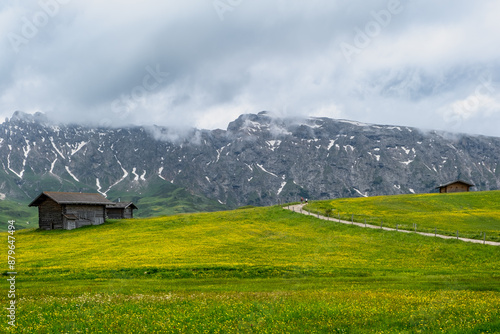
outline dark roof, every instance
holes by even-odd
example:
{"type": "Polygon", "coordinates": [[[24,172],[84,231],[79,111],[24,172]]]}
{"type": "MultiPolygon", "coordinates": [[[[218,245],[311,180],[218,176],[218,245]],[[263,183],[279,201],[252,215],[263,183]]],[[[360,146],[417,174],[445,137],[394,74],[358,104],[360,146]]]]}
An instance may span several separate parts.
{"type": "Polygon", "coordinates": [[[58,192],[42,192],[31,204],[30,202],[29,206],[39,206],[44,200],[48,198],[54,201],[59,204],[74,204],[97,205],[106,205],[114,203],[106,199],[103,195],[96,193],[80,193],[58,192]]]}
{"type": "Polygon", "coordinates": [[[138,209],[138,207],[132,202],[114,202],[110,204],[105,205],[107,206],[105,207],[109,209],[115,209],[113,208],[120,209],[125,209],[130,207],[133,209],[138,209]]]}
{"type": "Polygon", "coordinates": [[[459,180],[451,182],[450,182],[446,184],[438,186],[437,188],[436,186],[436,189],[443,188],[456,183],[461,183],[468,186],[472,187],[476,186],[473,184],[465,181],[459,180]]]}

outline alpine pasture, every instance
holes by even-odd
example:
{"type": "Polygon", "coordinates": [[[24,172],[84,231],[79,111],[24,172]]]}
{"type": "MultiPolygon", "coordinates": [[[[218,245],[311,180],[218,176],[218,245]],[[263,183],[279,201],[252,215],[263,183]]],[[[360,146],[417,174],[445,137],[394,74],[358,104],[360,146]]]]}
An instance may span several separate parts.
{"type": "MultiPolygon", "coordinates": [[[[211,213],[200,213],[118,221],[69,231],[40,231],[32,229],[16,231],[17,281],[17,325],[14,329],[5,322],[0,325],[5,332],[18,333],[470,333],[492,333],[500,331],[500,247],[469,243],[380,230],[365,229],[323,220],[275,207],[266,207],[211,213]]],[[[335,201],[309,204],[314,208],[339,210],[335,201]]],[[[7,254],[7,234],[3,233],[2,253],[7,254]]],[[[488,223],[489,231],[500,230],[500,226],[488,223]]],[[[8,296],[4,292],[1,303],[6,306],[8,296]]],[[[477,210],[475,203],[468,210],[477,210]]]]}

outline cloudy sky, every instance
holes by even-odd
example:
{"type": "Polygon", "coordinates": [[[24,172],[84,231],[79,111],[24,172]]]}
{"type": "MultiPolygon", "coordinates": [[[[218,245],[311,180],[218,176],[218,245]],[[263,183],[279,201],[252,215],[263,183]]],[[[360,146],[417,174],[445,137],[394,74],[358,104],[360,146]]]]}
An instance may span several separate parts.
{"type": "Polygon", "coordinates": [[[31,113],[39,111],[63,122],[93,123],[102,125],[151,124],[180,127],[223,128],[240,114],[268,110],[280,115],[324,116],[372,123],[391,124],[500,136],[500,1],[494,0],[370,0],[141,0],[50,0],[30,1],[4,0],[0,5],[0,118],[10,117],[16,109],[31,113]]]}

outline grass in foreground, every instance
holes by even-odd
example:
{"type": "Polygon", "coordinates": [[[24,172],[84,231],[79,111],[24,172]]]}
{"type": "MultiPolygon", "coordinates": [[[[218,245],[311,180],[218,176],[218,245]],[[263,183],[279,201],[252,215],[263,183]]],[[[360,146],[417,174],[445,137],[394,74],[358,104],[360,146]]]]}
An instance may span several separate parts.
{"type": "MultiPolygon", "coordinates": [[[[500,248],[377,230],[367,230],[320,220],[274,207],[110,222],[104,225],[69,231],[42,231],[28,230],[16,232],[19,301],[18,328],[11,332],[28,333],[352,333],[475,333],[500,331],[500,248]]],[[[6,244],[2,243],[0,251],[6,253],[6,244]]],[[[0,296],[3,305],[7,296],[0,296]]]]}
{"type": "Polygon", "coordinates": [[[455,235],[457,230],[462,237],[484,239],[484,231],[486,235],[486,240],[495,241],[500,241],[500,191],[489,191],[487,192],[477,192],[446,194],[429,194],[385,196],[349,199],[341,199],[313,202],[307,206],[314,212],[328,213],[332,216],[348,220],[354,215],[354,221],[370,223],[395,228],[397,224],[401,229],[413,230],[416,223],[418,231],[435,233],[436,229],[439,234],[455,235]]]}
{"type": "Polygon", "coordinates": [[[442,292],[364,291],[335,292],[330,290],[310,292],[203,293],[166,293],[150,295],[114,295],[84,294],[76,297],[66,298],[57,297],[27,298],[21,300],[22,305],[18,312],[28,315],[20,319],[17,332],[22,333],[494,333],[500,330],[498,310],[500,303],[498,294],[489,292],[449,291],[442,292]]]}

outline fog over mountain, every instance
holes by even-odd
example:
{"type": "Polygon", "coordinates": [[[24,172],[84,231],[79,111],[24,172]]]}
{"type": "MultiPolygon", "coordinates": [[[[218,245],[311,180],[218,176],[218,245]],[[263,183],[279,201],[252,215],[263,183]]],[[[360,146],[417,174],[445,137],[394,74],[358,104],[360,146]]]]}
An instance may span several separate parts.
{"type": "Polygon", "coordinates": [[[467,1],[463,0],[374,0],[370,1],[278,0],[229,1],[121,0],[95,1],[67,0],[20,1],[8,0],[0,3],[0,118],[10,117],[13,111],[22,110],[32,114],[40,110],[57,121],[95,126],[157,125],[181,128],[221,129],[240,115],[269,109],[283,117],[323,117],[349,119],[378,124],[396,124],[422,128],[500,136],[500,37],[499,2],[488,0],[467,1]]]}

